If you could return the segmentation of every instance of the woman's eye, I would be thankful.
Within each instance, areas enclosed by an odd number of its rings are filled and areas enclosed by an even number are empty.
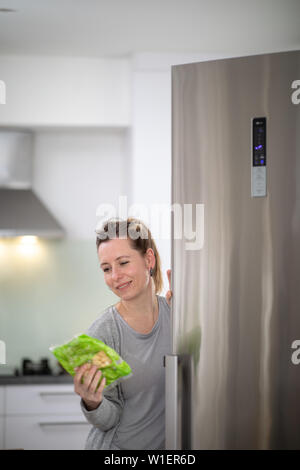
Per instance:
[[[129,261],[125,261],[127,262],[120,262],[120,265],[124,265],[129,263]],[[109,268],[105,268],[104,267],[103,272],[107,272],[111,269]]]

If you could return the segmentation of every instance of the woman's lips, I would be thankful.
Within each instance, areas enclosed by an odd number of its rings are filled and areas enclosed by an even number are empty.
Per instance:
[[[124,290],[130,285],[132,281],[129,281],[129,282],[122,284],[121,285],[117,287],[117,289]]]

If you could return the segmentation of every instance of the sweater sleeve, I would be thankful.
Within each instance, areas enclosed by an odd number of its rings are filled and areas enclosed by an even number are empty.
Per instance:
[[[103,431],[106,431],[117,425],[120,419],[122,409],[118,395],[118,384],[116,386],[107,391],[107,393],[103,397],[102,401],[98,407],[94,410],[88,411],[82,399],[80,403],[82,411],[85,417],[89,423]]]

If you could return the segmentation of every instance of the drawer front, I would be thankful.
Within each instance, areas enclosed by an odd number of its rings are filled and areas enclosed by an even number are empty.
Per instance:
[[[5,403],[4,399],[5,395],[5,388],[4,386],[0,386],[0,416],[5,414]]]
[[[69,414],[76,414],[80,413],[80,397],[74,391],[74,384],[66,385],[32,385],[6,386],[6,415],[21,415],[44,414],[60,414],[64,415]]]
[[[30,416],[10,416],[6,418],[5,439],[5,449],[11,449],[40,450],[80,450],[84,449],[85,444],[89,430],[91,429],[91,425],[86,422],[82,415],[54,415],[48,416],[42,415]]]

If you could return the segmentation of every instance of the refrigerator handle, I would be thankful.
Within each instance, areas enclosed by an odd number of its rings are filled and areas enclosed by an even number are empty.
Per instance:
[[[191,412],[192,386],[191,382],[192,358],[190,354],[182,354],[180,355],[165,355],[166,378],[165,397],[166,442],[165,446],[167,450],[191,450]]]

